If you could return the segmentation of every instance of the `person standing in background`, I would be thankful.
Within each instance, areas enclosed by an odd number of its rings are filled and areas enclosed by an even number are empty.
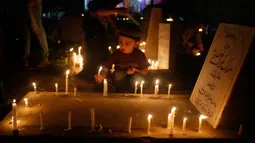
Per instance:
[[[36,67],[44,67],[50,64],[49,60],[48,59],[49,55],[47,38],[46,37],[46,33],[43,26],[42,21],[42,0],[28,0],[27,3],[27,19],[25,16],[25,35],[26,39],[25,44],[24,66],[27,67],[28,67],[28,60],[30,52],[31,37],[31,33],[34,33],[36,36],[38,40],[40,47],[40,51],[42,59],[41,63]]]

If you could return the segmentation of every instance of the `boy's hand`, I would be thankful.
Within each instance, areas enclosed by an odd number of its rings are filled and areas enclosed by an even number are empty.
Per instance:
[[[105,78],[105,76],[100,74],[101,75],[97,75],[97,73],[94,77],[97,83],[101,83]]]
[[[136,68],[130,68],[132,69],[129,69],[125,72],[129,75],[134,74],[136,72]]]

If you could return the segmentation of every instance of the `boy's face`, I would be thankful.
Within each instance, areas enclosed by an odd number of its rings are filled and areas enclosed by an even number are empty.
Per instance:
[[[128,54],[132,52],[137,43],[136,42],[134,39],[124,36],[121,36],[120,34],[119,39],[119,43],[121,52],[126,53],[124,54]]]

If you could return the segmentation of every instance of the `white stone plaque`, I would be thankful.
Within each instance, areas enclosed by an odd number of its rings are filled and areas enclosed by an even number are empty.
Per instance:
[[[222,114],[230,96],[234,85],[242,66],[252,42],[255,31],[255,28],[244,26],[223,23],[219,25],[219,26],[205,61],[195,86],[191,95],[190,100],[194,106],[198,109],[200,113],[205,115],[208,117],[207,120],[213,127],[213,128],[217,128],[218,125],[222,116]],[[231,116],[229,119],[231,120]]]

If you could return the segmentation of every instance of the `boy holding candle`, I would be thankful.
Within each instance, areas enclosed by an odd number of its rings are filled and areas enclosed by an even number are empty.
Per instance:
[[[149,64],[147,59],[143,52],[139,49],[137,48],[139,44],[140,36],[140,28],[135,25],[130,23],[126,23],[123,28],[120,28],[119,37],[119,41],[120,49],[118,49],[110,55],[110,57],[105,61],[103,65],[103,69],[101,73],[94,76],[95,79],[97,83],[101,83],[107,76],[113,64],[115,65],[115,70],[113,73],[113,82],[115,87],[115,91],[118,92],[132,92],[136,81],[140,82],[145,80],[145,78],[148,74],[148,68],[150,64]]]

